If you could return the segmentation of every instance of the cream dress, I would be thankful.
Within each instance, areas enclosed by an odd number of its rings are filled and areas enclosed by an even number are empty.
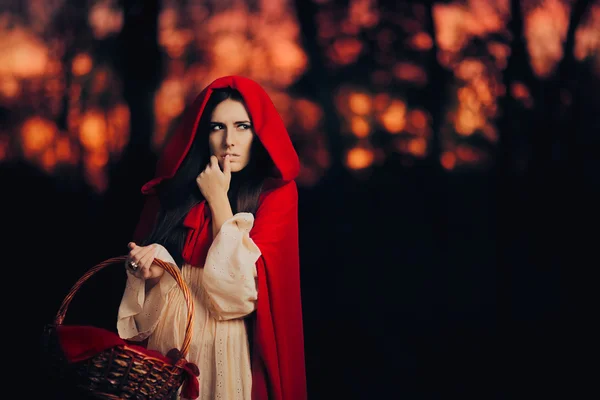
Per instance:
[[[250,366],[249,347],[245,324],[243,318],[255,310],[257,297],[256,280],[257,273],[255,263],[262,253],[248,235],[255,219],[251,213],[238,213],[225,222],[209,249],[204,269],[184,264],[181,273],[192,294],[195,309],[192,340],[186,359],[199,367],[200,400],[221,399],[225,400],[250,399],[252,378]],[[188,312],[183,293],[169,273],[165,272],[158,284],[146,293],[144,281],[127,272],[127,282],[118,313],[117,329],[121,339],[142,340],[148,338],[148,348],[165,354],[172,348],[180,349],[183,341]],[[175,263],[170,255],[164,261]]]

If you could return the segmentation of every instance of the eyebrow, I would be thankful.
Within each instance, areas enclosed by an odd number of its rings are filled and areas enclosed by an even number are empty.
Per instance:
[[[244,120],[246,121],[237,121],[233,124],[251,124],[250,121]],[[223,122],[217,121],[211,121],[211,124],[223,124]]]

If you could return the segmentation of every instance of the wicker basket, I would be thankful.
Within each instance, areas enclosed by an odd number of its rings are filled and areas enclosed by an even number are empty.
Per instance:
[[[69,363],[61,349],[56,330],[63,322],[68,307],[75,294],[86,280],[100,270],[111,264],[123,264],[127,257],[121,256],[104,261],[91,269],[77,281],[63,301],[53,323],[46,326],[44,334],[44,344],[47,360],[47,366],[54,375],[68,386],[91,398],[110,399],[124,399],[149,400],[172,399],[186,379],[186,356],[191,342],[194,308],[190,291],[183,280],[177,267],[158,259],[153,262],[172,275],[183,292],[188,308],[187,326],[182,347],[178,352],[175,348],[168,353],[169,362],[147,354],[138,346],[114,346],[84,361]]]

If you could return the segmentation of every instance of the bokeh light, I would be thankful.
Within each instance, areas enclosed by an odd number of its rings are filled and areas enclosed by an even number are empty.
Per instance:
[[[504,84],[503,75],[513,50],[508,26],[511,16],[510,1],[473,0],[435,2],[431,5],[406,2],[386,3],[376,0],[314,1],[315,44],[320,57],[309,54],[294,1],[288,0],[239,1],[233,2],[164,0],[159,3],[157,44],[162,52],[164,71],[154,92],[152,146],[158,152],[189,101],[212,80],[227,74],[243,74],[261,83],[267,89],[284,120],[301,159],[301,185],[315,185],[332,165],[328,137],[341,134],[344,151],[336,156],[352,171],[363,171],[379,164],[392,153],[400,153],[406,165],[429,156],[433,137],[439,137],[439,153],[432,156],[448,171],[488,167],[500,134],[497,126],[501,99],[508,95],[531,113],[538,104],[532,83],[522,79]],[[50,173],[58,173],[57,166],[78,169],[92,187],[101,192],[108,186],[107,168],[118,159],[130,140],[130,106],[124,99],[121,72],[107,56],[115,46],[126,22],[124,12],[117,0],[90,0],[78,9],[80,14],[66,13],[73,4],[67,0],[25,0],[22,7],[10,7],[0,14],[0,103],[9,116],[0,127],[0,163],[21,158]],[[522,1],[523,32],[530,68],[540,82],[551,78],[563,55],[573,1],[558,0]],[[575,45],[571,51],[577,62],[587,62],[600,77],[600,2],[595,0],[575,31]],[[298,90],[313,68],[322,68],[328,76],[335,116],[325,113],[323,92],[309,84]],[[432,60],[449,75],[439,88],[431,75]],[[431,95],[443,96],[444,110],[431,110]],[[562,90],[561,99],[567,105],[572,101],[572,94]],[[340,132],[331,132],[331,121],[339,121]],[[68,26],[63,25],[66,14],[73,18]],[[310,65],[320,59],[324,65]]]

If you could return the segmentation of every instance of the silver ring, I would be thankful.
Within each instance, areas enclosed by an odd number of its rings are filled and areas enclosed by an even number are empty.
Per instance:
[[[129,263],[130,267],[134,270],[137,270],[138,266],[138,264],[133,261],[130,261]]]

